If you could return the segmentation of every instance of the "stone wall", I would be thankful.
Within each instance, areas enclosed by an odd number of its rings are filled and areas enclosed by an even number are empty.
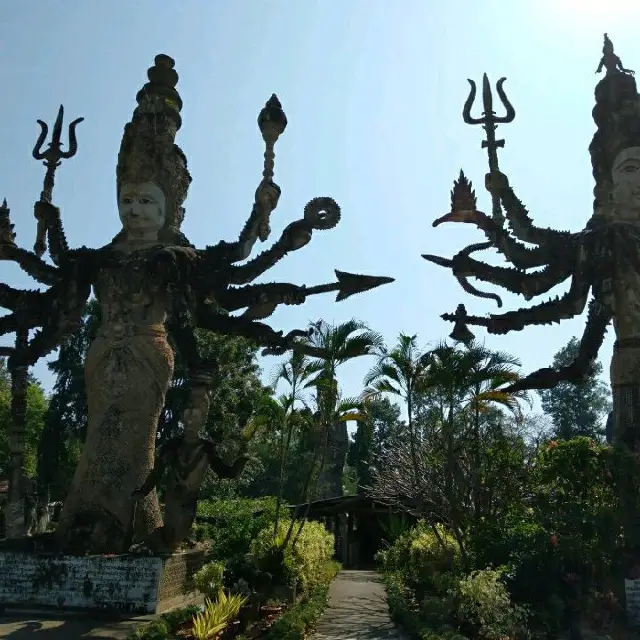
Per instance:
[[[192,576],[204,563],[204,552],[199,549],[164,557],[131,555],[109,556],[89,556],[81,557],[21,551],[0,551],[0,608],[51,608],[69,610],[99,610],[103,612],[121,615],[138,615],[155,613],[169,609],[168,601],[179,600],[193,591]]]
[[[164,569],[158,599],[161,602],[188,594],[194,590],[193,579],[193,574],[197,572],[203,565],[205,561],[205,551],[196,549],[180,553],[175,553],[164,559]]]

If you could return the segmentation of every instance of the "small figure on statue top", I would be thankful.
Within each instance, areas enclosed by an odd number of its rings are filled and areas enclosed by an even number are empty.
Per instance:
[[[146,544],[153,552],[174,551],[189,534],[195,518],[200,487],[210,467],[221,478],[233,479],[240,475],[250,457],[246,453],[248,438],[243,439],[241,455],[230,466],[221,459],[213,442],[200,436],[200,430],[206,422],[209,411],[208,385],[198,384],[192,388],[183,417],[184,433],[171,439],[160,449],[153,469],[141,488],[131,495],[134,502],[145,497],[157,484],[166,468],[167,472],[164,514],[164,525],[153,532]]]
[[[602,72],[603,68],[606,70],[606,74],[609,75],[617,73],[621,73],[630,75],[634,75],[634,71],[629,69],[624,68],[620,59],[614,52],[613,42],[609,38],[607,33],[604,34],[604,42],[602,52],[603,54],[595,74],[598,74]]]

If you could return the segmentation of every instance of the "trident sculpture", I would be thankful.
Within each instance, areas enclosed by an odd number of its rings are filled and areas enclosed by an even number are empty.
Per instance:
[[[486,133],[486,139],[482,141],[481,147],[488,150],[489,172],[486,186],[490,190],[492,197],[492,221],[495,231],[502,229],[504,221],[499,195],[493,184],[499,173],[499,167],[497,150],[505,145],[504,139],[496,139],[496,132],[498,125],[512,122],[515,118],[515,110],[505,94],[503,87],[506,78],[500,78],[496,85],[496,90],[505,110],[505,116],[497,116],[493,108],[493,96],[487,73],[483,77],[482,99],[483,109],[481,117],[473,117],[470,113],[476,98],[477,86],[473,80],[468,79],[471,89],[463,108],[462,114],[464,122],[471,125],[481,125]],[[444,222],[457,220],[469,214],[476,215],[476,198],[470,183],[461,170],[459,179],[454,183],[454,188],[451,193],[451,212],[435,220],[432,226],[436,227]],[[474,243],[461,250],[453,260],[427,254],[422,257],[441,266],[453,268],[455,260],[467,260],[472,253],[488,249],[494,246],[494,241],[490,240],[480,243]],[[482,292],[469,282],[466,274],[458,272],[455,276],[464,291],[477,297],[496,300],[498,307],[502,307],[502,300],[497,294]],[[460,339],[464,335],[464,341],[470,340],[472,335],[468,330],[463,331],[464,321],[461,317],[454,328],[451,338]]]
[[[490,175],[494,175],[499,172],[497,149],[505,147],[505,139],[496,140],[496,132],[498,124],[509,123],[515,119],[515,110],[509,101],[504,91],[503,87],[506,77],[501,78],[496,85],[496,90],[506,110],[506,114],[499,118],[493,109],[493,98],[490,84],[486,72],[483,76],[483,117],[475,118],[471,116],[471,109],[475,100],[477,88],[474,80],[467,79],[472,88],[463,108],[463,118],[465,123],[473,125],[481,124],[486,133],[486,139],[482,141],[481,147],[487,149],[488,154]],[[504,219],[497,193],[492,192],[493,205],[492,214],[495,222],[502,226]]]
[[[85,119],[79,117],[69,124],[69,143],[67,151],[62,151],[61,137],[64,113],[63,105],[61,105],[53,127],[52,138],[45,151],[41,150],[48,134],[48,126],[43,120],[36,120],[42,129],[33,150],[33,157],[37,160],[42,160],[46,170],[40,202],[52,203],[52,193],[55,182],[55,172],[62,159],[69,159],[77,153],[77,141],[75,132],[76,126]],[[39,258],[43,255],[46,249],[45,239],[47,230],[47,225],[44,219],[38,218],[37,225],[36,240],[34,246],[34,252]]]

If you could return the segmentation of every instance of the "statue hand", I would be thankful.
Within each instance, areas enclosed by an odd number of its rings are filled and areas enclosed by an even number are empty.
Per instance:
[[[284,231],[283,235],[290,251],[294,251],[300,249],[310,242],[312,235],[310,224],[305,220],[298,220],[288,225]]]
[[[60,212],[59,208],[50,203],[42,201],[37,201],[34,206],[34,215],[36,220],[48,223],[60,217]]]
[[[280,188],[277,184],[270,180],[263,180],[258,187],[255,194],[255,199],[263,208],[270,212],[275,209],[278,203],[281,192]]]
[[[491,193],[500,193],[505,189],[509,187],[509,182],[507,176],[501,172],[498,171],[494,172],[485,174],[485,188]]]

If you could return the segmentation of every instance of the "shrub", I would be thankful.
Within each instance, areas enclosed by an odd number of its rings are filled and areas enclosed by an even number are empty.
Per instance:
[[[246,601],[246,598],[236,595],[226,595],[223,589],[219,589],[217,597],[215,600],[206,599],[205,603],[205,607],[204,611],[197,613],[193,618],[192,634],[196,640],[209,640],[218,636],[239,613],[242,606]]]
[[[285,584],[292,584],[295,579],[301,592],[308,592],[313,585],[317,584],[322,574],[322,568],[333,557],[334,547],[334,536],[327,531],[321,523],[310,521],[305,522],[301,533],[297,540],[295,547],[289,542],[286,548],[282,547],[290,521],[284,520],[279,523],[276,537],[273,536],[273,527],[270,526],[262,530],[252,542],[250,548],[251,557],[259,569],[270,573],[279,578]],[[294,531],[297,531],[298,523],[296,523]]]
[[[469,627],[475,631],[474,635],[491,640],[499,640],[505,637],[513,637],[524,620],[523,610],[513,605],[506,587],[502,580],[503,570],[486,569],[473,572],[468,576],[460,580],[454,593],[457,605],[457,618],[464,628]]]
[[[219,560],[227,560],[232,557],[246,554],[252,541],[260,531],[266,528],[275,521],[275,499],[271,498],[264,499],[239,499],[208,501],[199,501],[197,515],[216,520],[212,523],[195,523],[194,532],[198,540],[207,540],[211,546],[211,558]]]
[[[200,607],[195,605],[191,605],[186,607],[174,610],[162,615],[158,618],[147,624],[140,626],[127,636],[127,640],[168,640],[173,637],[176,630],[182,625],[190,620],[200,611]]]
[[[399,572],[405,582],[421,596],[428,590],[446,594],[451,586],[452,576],[459,572],[462,565],[459,546],[451,532],[441,525],[437,525],[433,528],[422,521],[405,533],[401,534],[388,549],[377,554],[383,572]]]
[[[193,578],[196,589],[210,599],[214,599],[223,585],[225,567],[224,563],[215,561],[206,564],[197,572],[194,574]]]
[[[421,640],[469,640],[450,625],[454,614],[453,599],[450,595],[444,596],[429,596],[425,598],[418,604],[414,596],[403,582],[402,575],[398,573],[386,573],[384,577],[387,596],[387,601],[391,618],[412,637]]]
[[[264,640],[302,640],[308,637],[309,632],[315,625],[327,606],[329,585],[340,569],[340,564],[333,562],[325,562],[320,568],[318,581],[311,588],[307,595],[298,602],[292,605],[269,629]]]

